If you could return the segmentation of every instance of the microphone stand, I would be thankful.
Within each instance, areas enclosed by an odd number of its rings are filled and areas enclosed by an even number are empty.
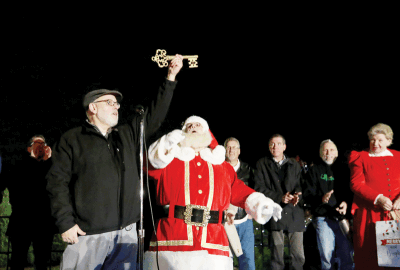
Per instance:
[[[138,233],[138,268],[136,269],[142,270],[143,268],[143,263],[144,257],[143,259],[144,251],[144,239],[143,218],[143,211],[144,189],[144,177],[143,179],[144,171],[143,173],[144,167],[143,168],[144,162],[143,163],[144,156],[144,115],[144,111],[142,107],[141,109],[137,110],[141,117],[140,124],[140,221]]]

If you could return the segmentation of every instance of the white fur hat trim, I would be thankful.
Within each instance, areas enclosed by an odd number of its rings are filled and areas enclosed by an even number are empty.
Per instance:
[[[196,116],[192,116],[188,118],[187,118],[182,128],[183,131],[185,129],[187,124],[197,122],[201,124],[204,130],[203,130],[204,132],[209,130],[209,128],[208,124],[206,120],[200,117]]]

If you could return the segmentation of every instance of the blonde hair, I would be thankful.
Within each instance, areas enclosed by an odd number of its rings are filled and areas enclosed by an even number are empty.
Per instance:
[[[393,143],[393,138],[394,134],[391,128],[387,125],[382,123],[379,123],[370,128],[370,129],[368,132],[368,138],[371,139],[372,139],[372,137],[378,134],[382,134],[385,135],[386,139],[391,140]]]

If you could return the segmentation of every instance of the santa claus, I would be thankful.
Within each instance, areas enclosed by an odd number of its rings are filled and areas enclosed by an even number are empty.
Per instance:
[[[233,262],[229,254],[229,242],[223,224],[225,220],[224,210],[228,209],[230,204],[242,207],[260,224],[265,224],[272,217],[276,220],[280,219],[282,208],[270,199],[248,187],[238,179],[233,167],[225,161],[225,150],[223,146],[219,145],[210,131],[208,124],[202,117],[192,116],[185,121],[182,130],[175,130],[162,137],[151,145],[149,149],[149,159],[150,163],[149,174],[155,181],[156,185],[157,201],[161,206],[169,205],[169,213],[167,218],[160,219],[150,242],[150,249],[145,254],[144,269],[233,269]]]

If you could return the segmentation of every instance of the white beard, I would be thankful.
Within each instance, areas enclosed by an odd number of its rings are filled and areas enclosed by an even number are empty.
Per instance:
[[[212,138],[210,133],[209,132],[201,133],[203,134],[197,133],[190,133],[182,132],[185,137],[185,139],[184,140],[180,142],[181,147],[190,147],[194,149],[207,147],[211,144]]]
[[[114,119],[112,115],[101,112],[100,111],[97,115],[97,116],[100,121],[101,122],[109,126],[109,127],[113,127],[117,125],[118,123],[118,116],[117,119]]]
[[[325,154],[322,158],[322,159],[326,164],[331,165],[333,164],[336,159],[336,157],[332,158],[334,159],[328,160],[329,157],[332,157],[330,156],[325,156]]]

